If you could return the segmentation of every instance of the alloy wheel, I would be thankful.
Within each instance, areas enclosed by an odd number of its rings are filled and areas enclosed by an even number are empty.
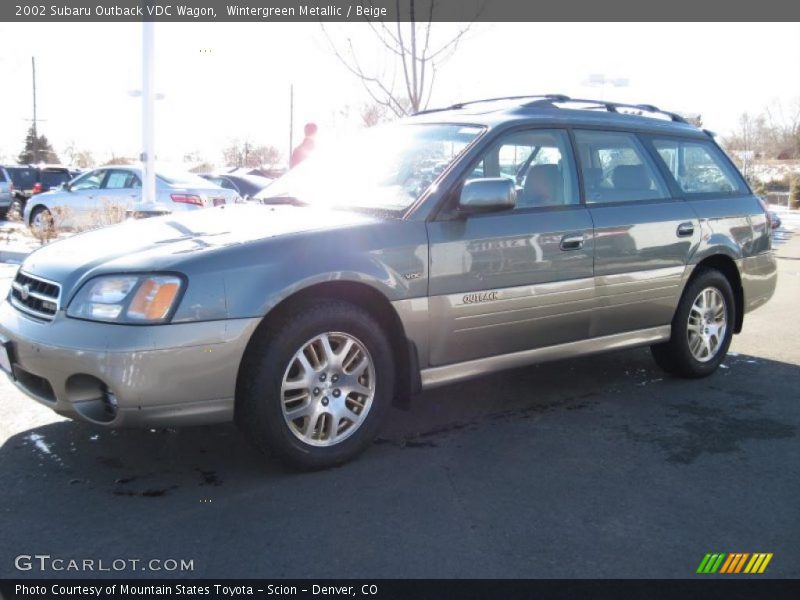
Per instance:
[[[315,337],[308,341],[294,354],[284,374],[281,389],[281,407],[285,421],[291,432],[304,443],[315,446],[332,446],[340,443],[349,437],[363,424],[371,407],[375,393],[375,370],[373,362],[365,346],[356,337],[340,332],[328,332]]]
[[[724,341],[727,327],[727,309],[724,298],[719,290],[714,287],[707,287],[698,294],[689,312],[687,331],[687,339],[690,351],[694,358],[700,362],[707,362],[713,359],[718,353]]]

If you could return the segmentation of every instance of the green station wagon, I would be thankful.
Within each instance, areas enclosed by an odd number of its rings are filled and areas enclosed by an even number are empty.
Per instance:
[[[777,281],[768,214],[711,135],[658,108],[547,95],[483,100],[425,112],[385,127],[372,129],[328,151],[323,150],[261,192],[258,204],[227,206],[130,222],[76,236],[36,250],[24,261],[0,310],[0,364],[21,390],[58,413],[103,426],[181,426],[234,420],[258,445],[298,468],[322,468],[346,461],[369,445],[390,405],[424,390],[507,368],[648,344],[658,365],[679,376],[703,377],[717,370],[746,314],[771,298]]]

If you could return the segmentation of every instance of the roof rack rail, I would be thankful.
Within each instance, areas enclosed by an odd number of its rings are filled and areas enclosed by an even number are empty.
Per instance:
[[[525,95],[498,97],[460,102],[446,107],[422,110],[413,114],[418,115],[450,110],[457,110],[465,107],[469,105],[510,100],[527,100],[531,99],[548,100],[558,102],[564,102],[569,100],[568,96],[561,94],[533,94],[529,95]]]
[[[684,123],[688,123],[682,116],[676,113],[660,109],[654,105],[646,104],[632,104],[593,99],[570,98],[565,96],[557,98],[544,98],[522,105],[525,107],[545,107],[560,108],[553,103],[565,104],[570,103],[594,105],[595,106],[588,106],[587,109],[603,109],[609,112],[619,113],[619,109],[630,109],[665,115],[675,122]]]
[[[619,109],[631,109],[650,113],[661,114],[668,117],[674,122],[689,123],[686,119],[679,114],[661,109],[651,104],[632,104],[593,99],[572,98],[563,94],[532,94],[526,95],[499,97],[468,101],[457,103],[447,107],[425,110],[414,113],[418,115],[443,111],[460,109],[469,105],[510,100],[527,100],[521,107],[530,108],[546,107],[551,108],[561,108],[556,104],[588,104],[587,110],[603,109],[609,112],[620,113]]]

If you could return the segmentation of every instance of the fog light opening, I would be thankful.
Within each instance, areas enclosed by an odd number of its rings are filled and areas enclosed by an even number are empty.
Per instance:
[[[77,374],[70,377],[66,383],[67,399],[81,416],[88,421],[100,424],[109,424],[115,420],[119,411],[117,395],[102,381],[96,377],[86,374]]]

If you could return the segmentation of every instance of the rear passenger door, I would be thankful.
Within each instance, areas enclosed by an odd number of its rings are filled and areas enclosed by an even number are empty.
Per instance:
[[[471,164],[463,180],[503,177],[516,181],[518,200],[516,209],[486,214],[460,215],[456,206],[461,184],[451,191],[444,211],[428,225],[430,248],[429,310],[431,327],[429,357],[432,365],[442,365],[578,340],[588,336],[593,297],[592,224],[588,212],[580,203],[577,173],[568,134],[565,130],[532,129],[502,134]]]
[[[95,208],[96,215],[101,221],[106,220],[119,212],[132,207],[134,203],[141,199],[141,184],[138,175],[130,169],[111,169],[105,181],[99,197],[100,201]]]
[[[680,198],[673,198],[652,156],[634,133],[617,131],[575,130],[574,135],[583,178],[586,204],[594,224],[594,275],[596,302],[590,329],[592,337],[613,334],[669,324],[673,315],[688,259],[700,238],[699,224],[694,210]]]

